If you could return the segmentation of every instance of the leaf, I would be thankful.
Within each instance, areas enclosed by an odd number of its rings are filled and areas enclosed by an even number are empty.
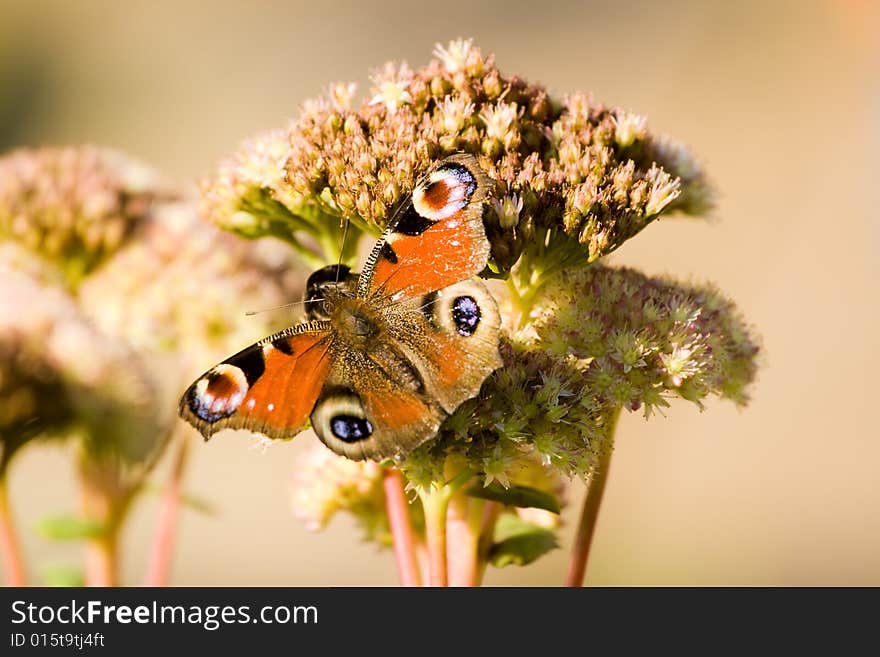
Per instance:
[[[43,519],[37,523],[36,531],[47,539],[60,541],[79,540],[101,537],[105,528],[102,522],[84,518],[70,514],[62,514]]]
[[[513,515],[508,514],[500,517],[496,533],[506,537],[493,545],[489,553],[489,562],[496,567],[504,567],[510,565],[516,565],[523,566],[531,563],[548,552],[559,547],[555,534],[551,531],[524,521]]]
[[[54,565],[50,566],[46,566],[40,569],[40,575],[42,580],[46,586],[55,587],[80,587],[84,586],[84,577],[80,568],[70,565]]]
[[[180,505],[202,514],[210,516],[217,516],[217,508],[205,498],[185,493],[180,495],[179,500]],[[154,483],[149,483],[144,486],[144,491],[152,495],[161,496],[165,493],[165,487]]]
[[[496,482],[486,486],[475,485],[466,491],[467,496],[498,502],[509,506],[527,508],[539,508],[558,514],[562,511],[559,501],[551,494],[531,487],[514,485],[507,488]]]

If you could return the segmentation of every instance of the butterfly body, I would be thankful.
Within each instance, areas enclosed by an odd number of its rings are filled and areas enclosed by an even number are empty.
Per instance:
[[[455,155],[437,164],[418,185],[398,221],[391,224],[373,250],[360,277],[344,266],[328,266],[309,277],[305,302],[308,321],[267,338],[224,361],[194,382],[181,399],[180,414],[208,438],[221,428],[244,428],[276,438],[291,438],[309,422],[319,437],[330,449],[353,459],[404,458],[412,449],[435,436],[442,421],[464,401],[476,394],[486,377],[501,365],[498,349],[500,319],[495,301],[483,283],[471,277],[485,267],[489,252],[480,212],[488,183],[472,157]]]

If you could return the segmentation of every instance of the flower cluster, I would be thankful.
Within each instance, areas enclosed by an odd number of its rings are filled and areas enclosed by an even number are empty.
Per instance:
[[[364,538],[385,545],[390,544],[390,534],[385,509],[384,494],[382,484],[382,466],[372,461],[353,461],[335,454],[316,441],[298,460],[292,490],[291,502],[294,513],[310,531],[321,531],[337,512],[344,511],[352,514],[364,532]]]
[[[710,187],[686,148],[649,132],[643,118],[618,108],[608,107],[581,93],[555,99],[541,86],[500,72],[493,57],[486,57],[469,41],[456,41],[435,51],[436,58],[419,70],[391,63],[374,73],[367,101],[355,106],[353,84],[333,84],[325,96],[306,103],[300,116],[285,130],[275,130],[248,142],[203,185],[204,211],[214,222],[248,236],[274,234],[302,243],[320,236],[325,229],[344,220],[359,230],[375,233],[380,230],[422,173],[439,157],[456,152],[473,152],[496,185],[486,219],[495,270],[508,271],[531,243],[573,242],[578,259],[589,262],[613,250],[662,213],[677,210],[698,214],[711,204]],[[340,247],[338,229],[330,246]],[[336,254],[325,250],[325,260]]]
[[[0,250],[2,263],[0,325],[0,432],[7,455],[30,436],[48,433],[67,435],[79,428],[87,451],[94,455],[114,450],[129,460],[151,461],[164,442],[182,385],[221,357],[279,326],[265,315],[245,317],[245,309],[263,309],[289,301],[302,286],[288,249],[278,242],[242,240],[198,219],[191,204],[157,200],[176,195],[157,186],[161,178],[114,151],[84,147],[17,151],[0,159]]]
[[[546,282],[525,327],[509,332],[501,348],[505,365],[487,379],[478,397],[464,403],[441,427],[440,439],[423,446],[410,455],[401,466],[413,482],[423,487],[442,481],[444,461],[454,454],[482,472],[486,483],[497,480],[508,486],[524,453],[533,455],[540,463],[571,476],[589,477],[620,409],[650,411],[668,405],[668,397],[678,396],[699,405],[710,393],[742,405],[747,400],[746,389],[755,377],[758,346],[732,303],[711,286],[679,284],[671,280],[651,278],[630,269],[618,269],[595,264],[585,268],[557,273]]]
[[[595,396],[616,406],[636,410],[642,407],[647,418],[655,408],[668,406],[667,397],[677,396],[702,406],[702,400],[711,394],[744,406],[748,399],[747,386],[755,379],[759,347],[749,328],[731,301],[712,285],[680,284],[667,277],[652,278],[631,269],[595,265],[587,269],[558,273],[544,288],[528,330],[528,340],[556,358],[564,358],[585,364],[585,383]]]
[[[45,147],[40,149],[19,149],[0,159],[0,239],[12,239],[48,259],[62,270],[72,287],[122,245],[146,216],[154,199],[172,194],[153,171],[116,151],[92,147],[72,148]]]
[[[155,416],[155,389],[141,362],[125,342],[97,330],[80,311],[75,300],[63,287],[52,283],[58,274],[14,244],[4,242],[0,247],[0,341],[0,430],[3,469],[21,445],[36,436],[62,436],[75,431],[84,433],[91,449],[98,454],[111,445],[124,460],[131,462],[145,459],[155,450],[158,431]]]

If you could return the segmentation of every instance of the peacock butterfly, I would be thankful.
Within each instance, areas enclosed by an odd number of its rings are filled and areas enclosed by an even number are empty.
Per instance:
[[[242,428],[276,439],[290,439],[310,423],[317,435],[331,450],[352,459],[400,459],[436,435],[441,422],[464,401],[476,395],[487,376],[502,365],[498,349],[500,318],[497,306],[486,286],[474,276],[485,268],[490,250],[482,220],[482,206],[491,182],[471,155],[457,154],[438,161],[416,185],[405,204],[373,248],[360,276],[341,265],[328,266],[309,276],[305,301],[308,320],[264,339],[220,363],[198,378],[184,393],[178,413],[207,439],[223,428]]]

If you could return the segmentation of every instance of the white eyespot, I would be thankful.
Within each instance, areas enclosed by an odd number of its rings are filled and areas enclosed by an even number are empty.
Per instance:
[[[316,405],[311,415],[312,426],[319,438],[333,449],[338,449],[340,445],[355,443],[369,438],[373,431],[373,426],[367,418],[360,400],[353,392],[343,389],[321,399]]]
[[[432,172],[425,184],[417,187],[413,192],[413,203],[419,214],[431,220],[438,221],[445,219],[453,215],[467,205],[469,184],[462,179],[463,172],[457,172],[446,170]],[[441,182],[446,186],[448,193],[445,203],[441,208],[437,209],[424,201],[425,190],[432,184]]]
[[[267,406],[267,411],[272,412],[270,411],[274,411],[275,406],[273,403],[269,403]]]
[[[190,401],[190,408],[198,417],[207,422],[212,423],[235,412],[243,401],[249,388],[244,372],[238,367],[228,364],[220,364],[214,368],[196,383]]]

